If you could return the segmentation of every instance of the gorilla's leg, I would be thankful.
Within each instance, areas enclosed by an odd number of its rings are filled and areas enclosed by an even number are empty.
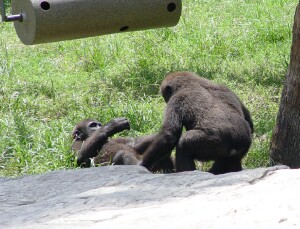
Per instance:
[[[216,160],[213,165],[209,170],[209,172],[214,174],[216,175],[231,172],[237,172],[242,170],[241,159],[232,157],[233,158],[226,158],[222,160]]]
[[[180,139],[177,145],[176,150],[176,161],[175,166],[177,172],[187,171],[191,171],[196,169],[194,161],[196,159],[201,161],[220,160],[230,157],[230,145],[229,141],[225,141],[220,138],[218,133],[211,130],[204,131],[202,130],[190,130],[183,134]]]
[[[113,158],[112,160],[112,164],[117,165],[135,165],[139,164],[139,161],[133,153],[122,150],[119,150]]]
[[[176,172],[191,171],[196,170],[194,159],[194,158],[191,157],[191,155],[180,150],[178,150],[176,151],[176,155],[175,164]]]
[[[196,170],[194,159],[194,158],[191,153],[191,151],[187,150],[187,148],[184,149],[183,144],[184,146],[184,141],[180,142],[179,142],[176,148],[175,167],[176,172],[191,171]]]

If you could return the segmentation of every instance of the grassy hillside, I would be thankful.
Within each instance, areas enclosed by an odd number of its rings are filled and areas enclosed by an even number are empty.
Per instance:
[[[281,91],[289,60],[293,19],[297,0],[184,0],[183,5],[183,12],[179,23],[176,27],[104,36],[78,40],[32,46],[25,46],[17,39],[12,23],[0,23],[0,133],[1,137],[0,148],[0,175],[11,176],[39,173],[57,169],[74,167],[74,159],[70,150],[70,133],[76,122],[83,118],[90,117],[97,118],[104,123],[117,116],[127,117],[131,121],[132,130],[122,133],[123,136],[136,136],[156,132],[160,128],[165,104],[158,92],[158,86],[167,72],[181,70],[189,70],[209,79],[225,84],[240,96],[253,116],[255,128],[254,141],[250,151],[244,161],[244,167],[249,168],[267,166],[270,136],[275,123]]]

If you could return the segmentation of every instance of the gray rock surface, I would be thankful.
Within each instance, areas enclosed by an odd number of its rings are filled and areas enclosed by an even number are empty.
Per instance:
[[[216,176],[208,173],[197,171],[172,174],[152,174],[142,167],[138,166],[109,166],[85,169],[54,171],[47,174],[20,177],[15,179],[0,178],[0,228],[120,228],[228,228],[300,228],[300,170],[293,170],[282,167],[261,168],[234,173],[230,173]]]

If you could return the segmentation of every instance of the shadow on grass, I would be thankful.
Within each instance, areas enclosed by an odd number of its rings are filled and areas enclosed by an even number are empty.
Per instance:
[[[264,86],[268,87],[273,86],[280,88],[283,84],[286,74],[285,69],[287,69],[286,65],[281,67],[282,71],[271,71],[265,65],[257,66],[253,71],[249,70],[245,70],[242,72],[235,73],[230,71],[225,72],[220,65],[219,67],[206,69],[200,66],[200,67],[191,66],[187,68],[179,66],[179,62],[168,67],[163,67],[151,65],[141,67],[135,66],[120,75],[116,75],[111,78],[112,87],[117,89],[119,91],[130,92],[137,97],[142,96],[154,96],[159,95],[159,87],[166,74],[177,71],[189,71],[194,72],[200,76],[216,82],[216,78],[221,76],[226,81],[232,81],[247,85],[251,84]]]

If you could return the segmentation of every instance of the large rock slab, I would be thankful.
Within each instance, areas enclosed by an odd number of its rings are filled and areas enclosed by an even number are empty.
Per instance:
[[[84,169],[55,171],[47,174],[21,177],[14,179],[0,178],[0,228],[7,228],[130,228],[240,228],[300,228],[300,170],[292,170],[285,167],[278,167],[262,168],[234,173],[230,173],[216,176],[208,173],[198,171],[169,174],[152,174],[142,167],[138,166],[108,166],[103,167]]]

